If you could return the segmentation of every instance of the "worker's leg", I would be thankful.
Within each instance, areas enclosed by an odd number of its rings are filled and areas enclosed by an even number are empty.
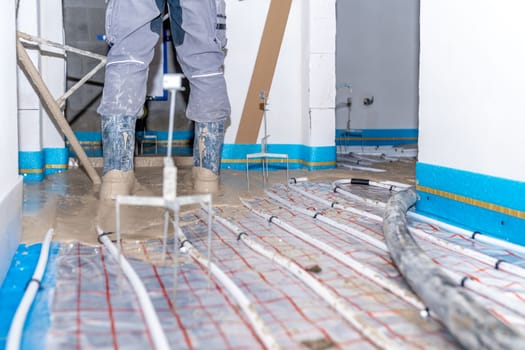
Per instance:
[[[220,170],[220,164],[223,141],[224,141],[224,132],[225,120],[206,122],[196,122],[195,127],[193,151],[194,153],[194,166],[193,170],[194,180],[194,187],[197,192],[216,192],[218,189],[218,177]]]
[[[195,188],[201,192],[209,192],[217,189],[222,147],[224,136],[224,125],[230,114],[230,106],[223,72],[225,37],[224,0],[169,0],[172,33],[178,60],[190,84],[190,95],[186,113],[187,117],[195,122],[194,163],[194,174]]]
[[[105,81],[102,100],[98,110],[102,120],[102,135],[104,164],[103,173],[103,182],[100,194],[101,199],[114,198],[117,194],[125,195],[130,193],[134,180],[133,170],[134,140],[136,116],[142,109],[146,95],[146,87],[149,65],[153,57],[154,49],[159,37],[158,31],[152,29],[151,23],[160,13],[154,0],[137,1],[133,0],[110,0],[106,12],[106,38],[110,46],[105,74]]]

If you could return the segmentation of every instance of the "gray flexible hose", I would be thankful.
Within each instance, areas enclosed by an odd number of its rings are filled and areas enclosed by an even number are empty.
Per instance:
[[[524,347],[525,337],[517,331],[499,320],[477,302],[462,288],[457,286],[447,273],[432,261],[417,244],[407,229],[406,211],[415,204],[417,197],[415,189],[411,188],[393,195],[388,202],[383,218],[383,231],[390,254],[397,267],[409,285],[430,309],[430,313],[442,322],[452,335],[467,349],[519,349]]]

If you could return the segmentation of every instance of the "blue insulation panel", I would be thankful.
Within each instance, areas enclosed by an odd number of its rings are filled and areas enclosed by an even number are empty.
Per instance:
[[[422,163],[417,163],[416,168],[417,189],[420,197],[416,205],[417,211],[439,218],[444,219],[457,225],[515,243],[525,245],[525,200],[525,183],[491,176],[459,170]]]
[[[0,289],[0,308],[2,317],[0,317],[0,349],[5,348],[7,337],[12,320],[20,302],[24,295],[26,286],[31,279],[37,264],[42,244],[37,244],[29,245],[21,244],[18,248],[13,258],[8,272]],[[60,247],[59,243],[52,243],[50,249],[48,264],[38,293],[28,316],[24,330],[22,349],[35,349],[42,348],[46,333],[49,326],[49,316],[48,301],[50,290],[54,287],[55,275],[54,260]]]

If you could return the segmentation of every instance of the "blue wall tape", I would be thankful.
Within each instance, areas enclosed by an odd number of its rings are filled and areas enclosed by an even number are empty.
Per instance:
[[[23,151],[19,152],[19,172],[24,178],[24,182],[41,182],[48,175],[67,170],[68,166],[68,158],[69,156],[67,148],[48,148],[41,151],[31,152],[25,152]]]
[[[20,151],[19,154],[19,174],[24,177],[24,181],[29,182],[42,181],[44,178],[44,166],[45,156],[43,151],[31,152],[24,152]]]
[[[416,168],[417,190],[420,197],[416,205],[417,211],[452,222],[460,226],[518,244],[525,245],[525,200],[525,183],[491,176],[417,162]]]
[[[49,148],[44,150],[44,162],[45,166],[44,175],[47,176],[51,174],[58,173],[67,170],[68,164],[69,153],[67,148]]]
[[[352,130],[336,129],[336,146],[393,146],[397,145],[417,143],[418,139],[418,129],[350,129]]]
[[[101,133],[98,131],[90,131],[88,132],[75,132],[75,135],[82,146],[86,146],[101,147],[102,141]],[[184,130],[180,131],[173,131],[173,141],[188,141],[193,139],[193,130]],[[149,135],[156,135],[159,141],[167,141],[168,137],[168,131],[152,131],[148,130],[147,133]],[[136,134],[137,138],[139,138],[145,133],[142,131],[137,131]],[[69,143],[66,138],[66,142]]]
[[[268,146],[267,152],[272,153],[281,153],[288,154],[289,158],[289,169],[295,169],[306,168],[310,170],[319,169],[328,169],[336,167],[336,146],[312,147],[302,145],[272,144]],[[256,153],[261,151],[261,144],[225,144],[223,147],[221,168],[242,170],[246,170],[246,155],[250,153]],[[98,157],[102,156],[100,132],[77,132],[75,133],[88,156],[94,156]],[[174,131],[173,136],[174,143],[173,150],[174,155],[192,155],[192,148],[193,130],[185,131]],[[158,144],[157,150],[157,154],[165,154],[168,135],[168,131],[146,131],[150,135],[156,135]],[[286,165],[279,159],[275,158],[270,160],[269,165],[269,170],[274,170],[285,169]],[[153,154],[154,148],[151,143],[146,143],[144,149],[144,155]],[[260,169],[261,164],[260,160],[255,159],[250,162],[250,169]],[[140,143],[140,139],[144,133],[140,131],[136,133],[136,138]],[[70,149],[70,153],[73,157],[75,155]]]
[[[309,170],[328,169],[336,167],[336,150],[335,146],[316,147],[311,147],[303,145],[294,145],[270,144],[267,149],[267,153],[271,153],[288,154],[289,164],[289,169],[295,169],[306,168]],[[261,145],[253,144],[225,144],[223,148],[221,167],[227,169],[246,170],[246,154],[257,153],[261,151]],[[269,166],[270,170],[281,170],[286,168],[286,163],[279,158],[270,159]],[[261,169],[261,159],[252,159],[249,163],[250,169]]]

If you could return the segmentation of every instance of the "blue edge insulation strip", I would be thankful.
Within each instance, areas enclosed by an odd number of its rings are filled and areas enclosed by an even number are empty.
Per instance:
[[[272,153],[278,153],[289,154],[289,169],[298,169],[305,168],[309,170],[329,169],[336,167],[336,146],[393,146],[417,142],[418,129],[361,129],[359,130],[336,130],[335,146],[313,147],[297,144],[269,144],[267,152]],[[48,148],[34,152],[19,151],[19,171],[26,182],[41,182],[47,175],[67,170],[69,157],[76,155],[68,146],[64,148]],[[220,168],[227,169],[246,170],[246,154],[261,152],[261,144],[225,144],[223,150],[223,160]],[[76,132],[75,134],[89,157],[102,157],[101,132]],[[175,155],[191,156],[192,152],[191,145],[193,137],[193,131],[175,131],[173,135],[174,142],[173,151]],[[157,154],[162,154],[166,152],[166,141],[168,136],[166,131],[147,131],[147,135],[155,135],[157,139]],[[283,169],[284,163],[277,159],[272,159],[269,163],[269,170],[276,170]],[[155,150],[151,140],[144,140],[144,154],[153,155]],[[249,163],[250,169],[260,169],[261,163],[259,159],[252,159]],[[141,143],[144,139],[145,132],[137,130],[136,137],[137,143]]]
[[[7,274],[0,289],[0,308],[1,312],[0,323],[0,349],[4,349],[6,345],[7,337],[11,323],[17,308],[23,297],[27,283],[31,280],[33,274],[39,257],[42,244],[27,245],[23,244],[18,247],[12,260]],[[56,266],[55,261],[60,247],[60,243],[52,242],[50,248],[48,262],[43,278],[40,289],[36,296],[28,315],[24,329],[24,334],[31,334],[31,337],[23,336],[22,339],[21,349],[36,349],[43,348],[45,339],[50,322],[50,315],[48,307],[49,294],[55,285],[55,280]]]
[[[480,233],[521,245],[525,245],[525,200],[525,182],[517,181],[419,162],[416,166],[416,177],[419,200],[416,204],[416,210],[422,214],[446,221],[474,232],[479,231]]]

